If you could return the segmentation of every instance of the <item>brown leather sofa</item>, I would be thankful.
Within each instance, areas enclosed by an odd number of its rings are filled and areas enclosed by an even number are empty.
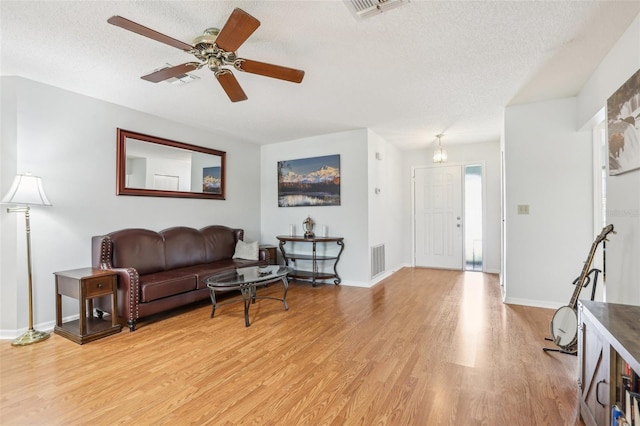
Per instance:
[[[159,232],[137,228],[119,230],[105,235],[92,237],[92,267],[102,269],[110,269],[118,273],[117,305],[119,321],[126,321],[131,331],[135,331],[136,323],[139,319],[208,298],[210,293],[203,279],[214,273],[238,267],[249,266],[269,263],[269,253],[265,250],[260,250],[258,260],[233,259],[237,240],[243,240],[244,230],[215,225],[198,230],[187,227],[174,227]],[[111,312],[110,298],[96,298],[93,303],[100,316],[105,312]]]

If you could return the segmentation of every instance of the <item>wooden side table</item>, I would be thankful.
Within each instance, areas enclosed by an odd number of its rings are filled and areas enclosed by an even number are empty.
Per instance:
[[[121,331],[122,326],[118,323],[117,314],[117,275],[114,271],[90,268],[82,268],[73,270],[55,272],[56,294],[56,324],[54,332],[79,344],[86,343]],[[94,317],[93,310],[93,297],[111,296],[112,300],[111,321]],[[78,299],[79,305],[79,319],[62,323],[62,295]]]
[[[277,247],[273,245],[264,244],[259,246],[260,249],[265,250],[269,253],[270,259],[270,264],[272,265],[276,265],[278,264],[277,255]]]

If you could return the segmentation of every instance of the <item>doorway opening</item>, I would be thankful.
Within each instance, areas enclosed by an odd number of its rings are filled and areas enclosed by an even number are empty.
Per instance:
[[[483,271],[483,227],[482,178],[482,165],[464,165],[464,238],[465,255],[464,268],[469,271]]]

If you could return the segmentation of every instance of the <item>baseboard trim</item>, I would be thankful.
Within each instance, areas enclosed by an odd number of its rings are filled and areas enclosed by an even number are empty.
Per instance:
[[[12,340],[20,336],[28,330],[28,326],[23,328],[14,330],[0,330],[0,340]],[[48,332],[52,333],[54,329],[55,325],[55,321],[50,321],[34,325],[34,329],[41,331]],[[71,316],[63,318],[62,322],[67,322],[77,320],[79,317],[79,313]]]
[[[504,299],[504,303],[510,305],[517,305],[533,307],[552,309],[557,309],[565,305],[561,303],[557,302],[537,300],[514,298],[507,297]]]

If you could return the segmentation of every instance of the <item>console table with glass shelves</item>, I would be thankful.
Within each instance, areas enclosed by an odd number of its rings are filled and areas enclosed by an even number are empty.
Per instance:
[[[340,284],[341,279],[337,271],[337,265],[344,248],[344,237],[317,237],[307,238],[303,236],[285,236],[281,235],[276,237],[279,241],[279,247],[286,265],[291,266],[295,265],[294,271],[289,274],[289,278],[301,280],[310,281],[313,287],[317,286],[317,281],[333,279],[335,285]],[[287,251],[285,245],[290,242],[293,248],[296,243],[311,244],[311,252],[305,251]],[[325,251],[333,242],[339,247],[333,251]],[[303,262],[310,262],[310,269],[298,264],[301,260]],[[319,246],[324,246],[325,250],[319,254]],[[327,267],[333,269],[333,272],[326,271]]]

